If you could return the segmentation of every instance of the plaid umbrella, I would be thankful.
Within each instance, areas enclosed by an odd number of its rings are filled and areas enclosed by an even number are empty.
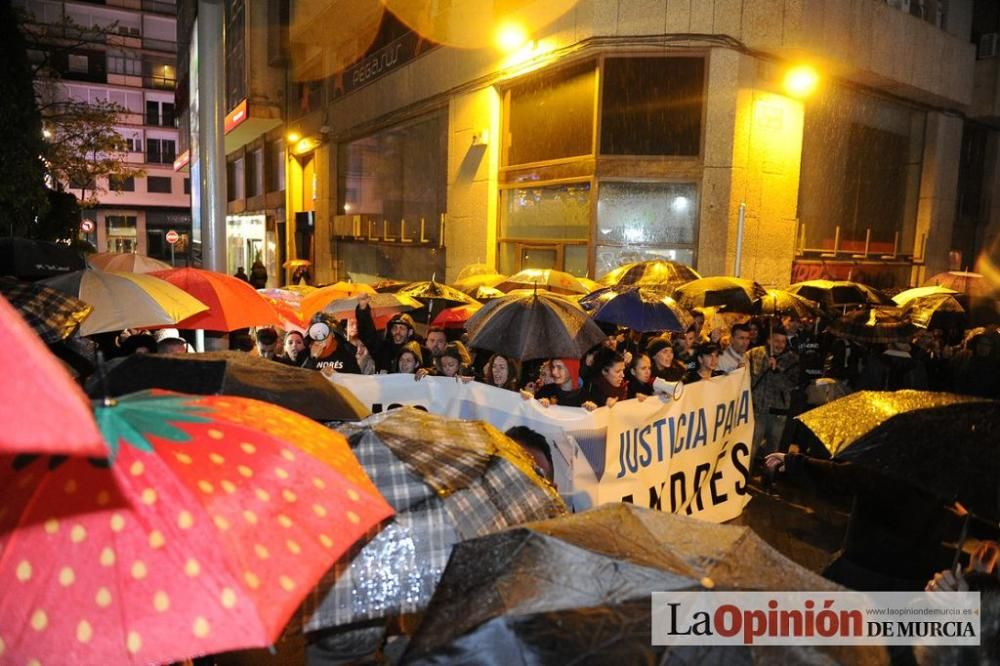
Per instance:
[[[93,307],[81,300],[57,290],[35,283],[23,282],[13,277],[0,277],[0,291],[34,331],[38,334],[45,343],[52,344],[68,338],[93,311]]]
[[[406,407],[371,417],[365,422],[343,428],[366,473],[398,515],[355,556],[342,558],[305,603],[305,632],[370,620],[378,620],[422,610],[429,600],[455,543],[525,522],[559,516],[566,510],[554,488],[534,473],[532,462],[520,447],[487,423],[449,419]]]

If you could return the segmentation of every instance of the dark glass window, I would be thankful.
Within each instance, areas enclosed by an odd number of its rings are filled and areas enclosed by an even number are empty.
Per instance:
[[[183,183],[183,193],[190,195],[191,191],[191,178],[185,177]]]
[[[175,123],[174,108],[174,104],[172,103],[163,102],[161,105],[161,126],[173,127]]]
[[[135,192],[135,183],[133,177],[123,178],[119,178],[112,176],[109,179],[109,186],[112,191],[123,192]]]
[[[147,179],[147,192],[154,193],[172,193],[172,179],[168,177],[148,176]]]
[[[146,101],[146,125],[157,126],[160,124],[160,118],[159,103],[155,101]]]
[[[704,99],[704,59],[698,58],[631,57],[606,59],[604,69],[601,126],[601,150],[602,154],[696,156],[700,153],[701,124]]]
[[[507,129],[509,140],[506,164],[511,165],[522,164],[592,154],[592,143],[594,116],[595,68],[593,63],[585,64],[534,79],[519,85],[511,90],[509,100],[509,119]]]

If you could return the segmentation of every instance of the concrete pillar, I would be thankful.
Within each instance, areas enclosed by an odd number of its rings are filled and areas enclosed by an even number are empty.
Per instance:
[[[789,282],[794,252],[803,127],[803,108],[801,102],[756,87],[757,62],[754,58],[729,50],[712,50],[709,67],[705,138],[705,151],[698,249],[698,270],[705,275],[731,275],[735,262],[737,227],[740,203],[746,204],[741,276],[769,285],[784,286]]]
[[[227,203],[226,158],[224,144],[225,99],[224,8],[221,0],[199,0],[197,24],[198,57],[199,133],[199,158],[201,173],[201,195],[202,265],[204,269],[226,272],[226,207]]]
[[[336,180],[335,166],[331,158],[337,147],[329,143],[323,143],[315,150],[314,165],[316,177],[315,206],[316,215],[314,237],[315,241],[315,264],[312,273],[316,284],[325,284],[335,282],[339,277],[336,273],[332,254],[333,216],[336,212],[336,202],[333,198],[334,194],[333,184]]]
[[[951,248],[952,231],[956,214],[958,177],[962,136],[962,119],[934,112],[928,112],[926,126],[920,189],[913,253],[915,258],[924,258],[923,275],[917,266],[912,280],[914,284],[920,284],[925,279],[937,273],[948,270],[948,255]]]
[[[500,135],[500,95],[495,88],[490,87],[451,97],[449,109],[448,139],[447,216],[445,235],[446,253],[446,280],[451,283],[465,265],[472,263],[486,263],[496,267],[498,184],[499,159],[502,139]]]

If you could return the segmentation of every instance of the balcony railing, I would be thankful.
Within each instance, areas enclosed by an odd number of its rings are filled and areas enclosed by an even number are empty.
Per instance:
[[[177,6],[175,3],[161,2],[154,0],[142,0],[141,7],[143,11],[155,13],[167,14],[176,16],[177,11]]]
[[[172,90],[176,88],[176,79],[172,78],[152,76],[143,76],[143,86],[147,88],[151,88],[168,90]]]

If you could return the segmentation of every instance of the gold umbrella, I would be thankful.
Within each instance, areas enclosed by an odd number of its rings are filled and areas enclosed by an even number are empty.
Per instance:
[[[137,273],[113,273],[90,269],[42,280],[42,284],[79,298],[94,307],[94,312],[80,325],[80,334],[84,336],[130,328],[138,328],[171,326],[191,316],[207,310],[207,305],[172,284],[147,274]]]

